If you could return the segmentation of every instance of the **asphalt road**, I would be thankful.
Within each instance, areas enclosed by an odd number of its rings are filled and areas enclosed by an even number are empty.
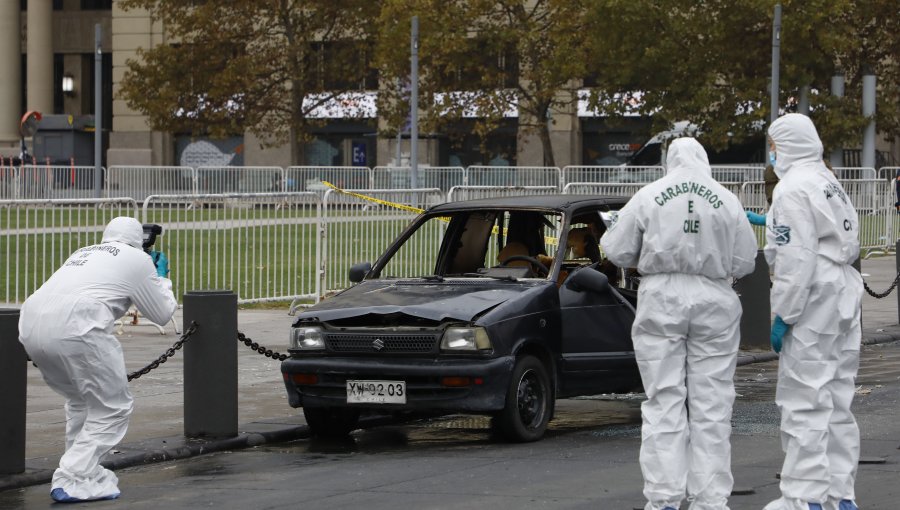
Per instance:
[[[603,396],[560,402],[558,414],[542,442],[512,445],[492,436],[487,418],[459,415],[357,431],[345,442],[326,442],[308,439],[225,452],[119,470],[122,499],[91,504],[91,508],[166,509],[192,509],[207,507],[223,509],[265,509],[292,508],[392,510],[399,508],[465,509],[473,508],[642,509],[641,476],[637,461],[640,442],[640,396]],[[884,460],[878,464],[861,463],[857,485],[860,509],[895,509],[900,498],[900,342],[865,346],[854,408],[863,435],[863,461]],[[734,410],[733,463],[737,494],[730,499],[731,510],[758,509],[778,495],[776,474],[783,459],[777,434],[778,412],[773,401],[777,362],[740,366],[736,379],[739,396]],[[52,507],[47,484],[0,492],[0,509],[34,509]]]

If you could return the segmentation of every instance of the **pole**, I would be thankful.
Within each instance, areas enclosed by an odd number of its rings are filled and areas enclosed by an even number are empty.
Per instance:
[[[753,272],[738,280],[735,288],[740,297],[743,312],[741,317],[740,328],[741,347],[745,349],[758,348],[769,349],[769,327],[771,318],[769,267],[762,250],[758,250],[755,268]]]
[[[102,32],[100,24],[95,24],[95,47],[94,62],[95,66],[94,75],[94,94],[95,98],[94,119],[95,124],[94,145],[94,192],[95,198],[101,198],[102,174],[102,130],[103,132],[102,120]]]
[[[18,338],[19,309],[0,309],[0,389],[0,410],[0,475],[21,473],[25,471],[27,365],[27,356]]]
[[[810,87],[807,85],[800,88],[799,94],[798,109],[798,113],[809,116],[810,110],[809,99],[809,95]]]
[[[780,37],[781,27],[782,7],[779,3],[775,5],[774,11],[772,44],[771,85],[770,94],[771,98],[770,105],[770,124],[777,119],[779,111],[779,104],[780,76],[779,72],[780,60]]]
[[[412,16],[411,29],[411,96],[410,100],[411,130],[410,134],[411,146],[410,158],[411,180],[411,188],[418,188],[418,82],[418,49],[419,21],[417,16]]]
[[[831,91],[833,96],[838,97],[843,97],[845,89],[845,79],[842,72],[838,71],[832,78],[831,83]],[[830,160],[832,167],[839,167],[843,166],[843,147],[836,147],[831,150]]]
[[[875,119],[876,107],[876,77],[873,70],[867,66],[863,72],[862,82],[863,86],[862,109],[862,113],[869,121],[864,131],[862,148],[861,163],[863,167],[875,168],[875,147],[876,125]]]
[[[237,363],[237,295],[229,290],[197,290],[188,292],[184,296],[184,327],[188,328],[192,322],[196,322],[199,328],[184,345],[184,436],[189,437],[234,437],[238,434]]]

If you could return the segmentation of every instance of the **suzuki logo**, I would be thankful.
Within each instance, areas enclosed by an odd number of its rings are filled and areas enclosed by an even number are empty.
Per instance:
[[[385,346],[385,344],[383,340],[379,338],[377,338],[373,341],[372,345],[373,349],[377,351],[381,351]]]

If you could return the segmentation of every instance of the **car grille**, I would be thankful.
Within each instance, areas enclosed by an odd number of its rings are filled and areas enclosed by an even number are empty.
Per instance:
[[[428,353],[436,351],[439,336],[433,333],[417,334],[370,334],[348,333],[326,333],[326,347],[334,352],[351,353],[366,353],[370,354],[385,353]]]

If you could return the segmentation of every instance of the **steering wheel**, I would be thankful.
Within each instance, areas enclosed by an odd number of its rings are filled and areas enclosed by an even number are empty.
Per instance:
[[[549,269],[535,257],[524,255],[513,255],[500,262],[499,267],[506,267],[510,262],[517,261],[525,261],[530,263],[532,267],[538,275],[544,277],[549,275]]]

